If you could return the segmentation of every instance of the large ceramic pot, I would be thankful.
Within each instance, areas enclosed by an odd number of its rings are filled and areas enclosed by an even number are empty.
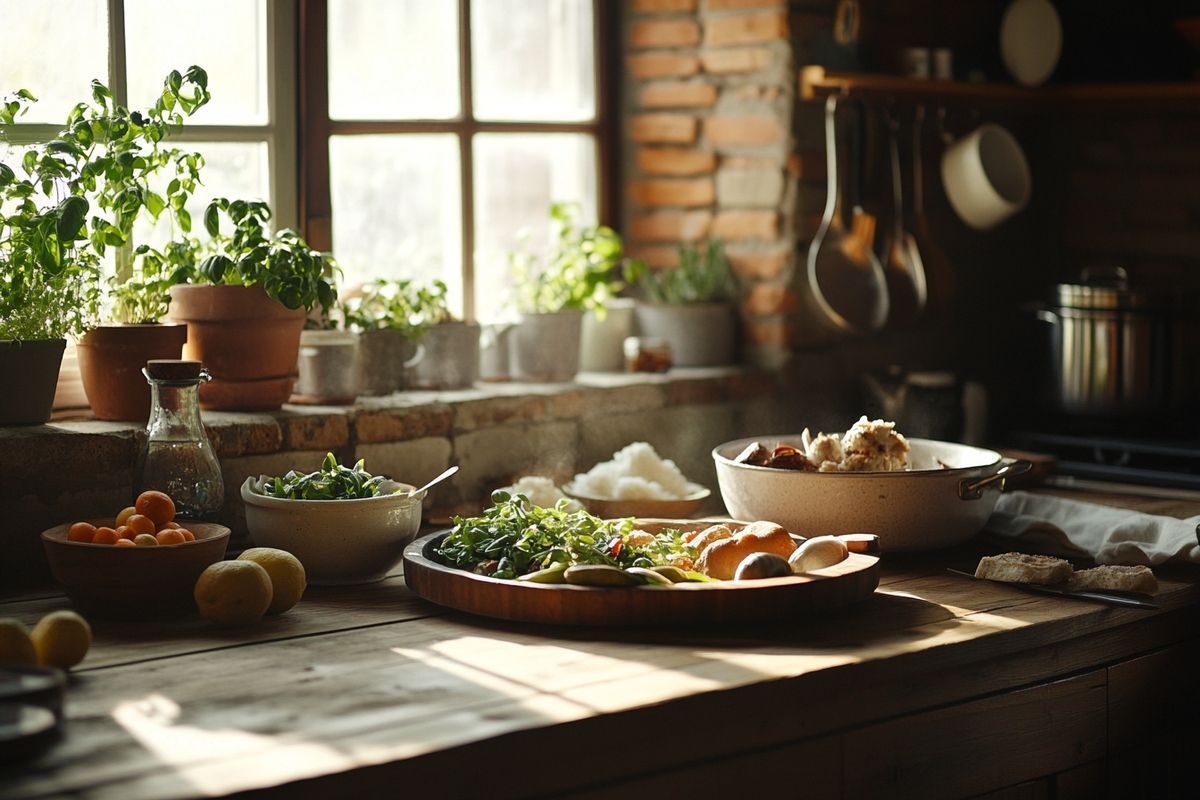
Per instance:
[[[670,344],[673,365],[683,367],[728,365],[734,362],[736,350],[736,322],[733,307],[729,304],[665,305],[639,303],[635,310],[638,333],[642,336],[663,339]]]
[[[557,313],[522,314],[521,320],[514,330],[512,375],[515,380],[555,382],[571,381],[579,371],[581,334],[583,311],[562,311]]]
[[[188,323],[188,339],[183,352],[184,359],[201,361],[214,379],[201,386],[200,401],[203,409],[266,410],[279,408],[291,395],[295,381],[300,335],[306,317],[304,309],[289,309],[266,293],[261,286],[230,286],[180,285],[171,288],[170,321]]]
[[[471,387],[480,377],[480,327],[477,323],[459,322],[445,322],[430,327],[419,340],[424,349],[423,355],[410,375],[412,388],[433,389],[459,389]]]
[[[0,425],[42,424],[48,421],[51,411],[64,349],[66,344],[64,339],[47,340],[0,341],[0,374],[11,380],[20,382],[19,390],[0,393]]]
[[[361,394],[374,396],[385,395],[405,389],[407,385],[407,372],[419,364],[426,351],[421,343],[408,340],[398,332],[390,329],[378,329],[361,332],[359,342],[359,380]]]
[[[187,338],[187,324],[134,324],[101,326],[87,332],[77,344],[78,361],[85,392],[95,417],[104,420],[146,422],[150,409],[150,388],[142,372],[148,360],[179,359]]]

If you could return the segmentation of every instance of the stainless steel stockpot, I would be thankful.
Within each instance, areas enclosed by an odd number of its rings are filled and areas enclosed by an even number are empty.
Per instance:
[[[1168,404],[1170,360],[1170,316],[1166,308],[1147,292],[1130,289],[1125,271],[1118,268],[1101,272],[1085,270],[1079,284],[1058,284],[1055,289],[1055,305],[1038,310],[1038,317],[1048,325],[1052,404],[1061,412],[1113,416],[1140,415],[1162,409]]]

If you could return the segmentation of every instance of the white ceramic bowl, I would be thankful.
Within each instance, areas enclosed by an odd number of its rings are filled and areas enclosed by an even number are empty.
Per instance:
[[[936,467],[939,460],[950,468],[929,468],[890,472],[804,472],[737,464],[732,460],[752,442],[760,442],[769,449],[780,443],[800,443],[800,434],[748,438],[722,444],[713,450],[720,490],[729,515],[734,519],[774,521],[794,533],[809,537],[825,534],[870,533],[879,535],[881,548],[886,552],[927,550],[956,545],[969,539],[981,529],[994,508],[1005,478],[1029,470],[1028,462],[1006,460],[993,451],[958,444],[909,438],[911,463],[919,467]]]
[[[415,536],[421,523],[423,491],[409,498],[406,493],[416,487],[390,481],[381,484],[383,492],[401,488],[402,493],[355,500],[293,500],[268,497],[254,490],[265,477],[248,478],[241,488],[249,533],[256,546],[276,548],[290,552],[304,564],[308,583],[314,585],[341,585],[374,582],[382,579],[401,559],[404,548]]]

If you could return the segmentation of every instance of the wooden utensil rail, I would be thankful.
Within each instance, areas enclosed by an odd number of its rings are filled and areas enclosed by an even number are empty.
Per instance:
[[[1015,786],[1063,797],[1100,795],[1180,778],[1198,744],[1195,724],[1174,734],[1169,722],[1196,707],[1195,666],[1200,658],[1200,574],[1161,571],[1160,612],[1114,608],[1022,592],[945,573],[945,567],[969,564],[978,553],[966,552],[884,563],[880,588],[867,602],[822,618],[777,625],[633,631],[534,627],[447,613],[412,596],[399,574],[371,586],[312,590],[292,612],[249,629],[222,632],[197,619],[170,624],[96,625],[96,644],[69,687],[65,739],[33,764],[0,766],[0,797],[174,798],[225,795],[252,790],[279,797],[357,796],[389,787],[420,787],[433,796],[609,796],[615,793],[750,796],[774,789],[810,796],[963,796]],[[67,601],[51,595],[0,603],[0,614],[30,622]]]

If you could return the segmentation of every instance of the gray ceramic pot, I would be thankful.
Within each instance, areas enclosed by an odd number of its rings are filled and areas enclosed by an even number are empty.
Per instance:
[[[20,380],[22,390],[7,392],[0,400],[0,425],[42,424],[48,421],[51,411],[61,363],[66,343],[64,339],[47,340],[0,341],[0,372],[12,380]]]
[[[515,380],[534,381],[563,382],[572,380],[579,371],[580,347],[583,311],[562,311],[557,313],[534,314],[522,314],[521,321],[514,330],[512,345],[513,368],[512,375]]]
[[[358,335],[352,332],[329,330],[308,330],[301,333],[298,367],[298,377],[291,402],[298,403],[341,405],[353,403],[358,394],[359,375],[358,362]]]
[[[718,366],[734,363],[736,350],[736,322],[733,308],[731,304],[661,305],[639,303],[635,310],[638,332],[641,336],[664,339],[671,347],[673,365],[682,367],[697,366]]]
[[[365,395],[385,395],[406,388],[406,372],[418,364],[424,354],[424,347],[405,338],[398,332],[388,329],[361,332],[359,342],[359,378],[360,392]]]
[[[463,322],[447,322],[430,327],[419,341],[424,348],[424,354],[410,375],[412,388],[435,389],[458,389],[471,387],[480,377],[480,327],[477,323]]]

